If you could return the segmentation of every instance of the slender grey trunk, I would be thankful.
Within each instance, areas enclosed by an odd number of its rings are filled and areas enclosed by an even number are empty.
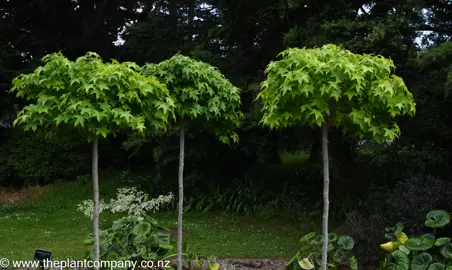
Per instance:
[[[323,236],[322,245],[322,270],[327,270],[327,262],[328,240],[328,226],[329,204],[329,167],[328,144],[328,121],[326,120],[323,126],[322,131],[322,143],[323,165],[324,186],[323,195],[323,225],[322,232]]]
[[[179,188],[178,219],[178,244],[177,259],[178,265],[177,269],[182,270],[183,263],[182,256],[182,227],[183,205],[183,181],[184,159],[185,137],[185,125],[181,123],[180,130],[180,146],[179,163],[178,182]]]
[[[98,170],[98,140],[97,138],[92,141],[92,170],[93,192],[93,228],[94,250],[94,260],[99,262],[100,258],[99,235],[99,193]]]

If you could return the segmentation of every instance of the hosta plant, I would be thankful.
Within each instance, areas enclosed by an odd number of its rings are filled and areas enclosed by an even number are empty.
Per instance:
[[[286,268],[287,270],[291,269],[295,270],[304,269],[308,270],[313,269],[320,269],[322,258],[322,235],[317,235],[314,231],[301,237],[300,241],[303,245],[293,258],[287,263]],[[327,265],[328,269],[351,269],[355,270],[358,269],[358,263],[356,258],[351,253],[354,246],[354,241],[352,237],[348,236],[339,236],[331,232],[328,236],[328,258]]]
[[[425,225],[433,230],[432,232],[416,237],[409,238],[403,231],[404,227],[403,223],[399,222],[393,227],[385,228],[385,238],[390,241],[380,246],[385,252],[384,256],[380,262],[380,270],[452,270],[452,247],[451,238],[447,237],[437,237],[437,228],[443,228],[449,225],[450,221],[450,213],[440,210],[432,210],[426,216]]]
[[[168,229],[158,224],[156,220],[148,216],[144,215],[142,219],[132,216],[124,217],[113,222],[112,227],[106,230],[101,230],[99,235],[100,241],[100,258],[103,260],[132,260],[137,261],[162,260],[177,255],[172,253],[175,246]],[[93,245],[92,233],[84,241],[84,245]],[[86,255],[92,259],[94,254],[92,251]]]

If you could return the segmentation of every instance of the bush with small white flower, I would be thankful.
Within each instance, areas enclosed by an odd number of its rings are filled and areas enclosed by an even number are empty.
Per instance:
[[[173,194],[161,195],[157,198],[149,199],[149,195],[132,187],[130,188],[118,188],[117,197],[108,203],[101,200],[99,206],[100,212],[109,211],[113,213],[127,213],[127,216],[113,222],[112,227],[106,230],[102,230],[99,235],[100,241],[100,255],[102,260],[155,260],[174,256],[177,254],[169,254],[174,248],[174,243],[168,229],[158,224],[157,220],[152,218],[147,215],[148,212],[156,212],[165,204],[170,203],[174,198]],[[87,200],[78,205],[78,210],[82,212],[87,216],[93,218],[93,201]],[[91,233],[84,241],[84,245],[93,245],[93,237]],[[88,258],[93,258],[93,251],[87,253]]]

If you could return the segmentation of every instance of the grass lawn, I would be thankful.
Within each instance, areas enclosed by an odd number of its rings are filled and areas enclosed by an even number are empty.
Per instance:
[[[284,164],[292,165],[297,164],[302,164],[308,161],[309,157],[309,153],[308,153],[304,151],[300,151],[293,153],[282,151],[280,154],[281,162]]]
[[[81,259],[89,248],[82,244],[84,239],[91,231],[91,220],[76,210],[78,204],[83,200],[91,198],[91,186],[89,182],[74,181],[62,184],[57,184],[47,187],[47,191],[36,197],[23,200],[14,204],[0,204],[0,258],[5,257],[9,259],[32,259],[35,248],[46,249],[52,251],[55,259],[64,259],[68,258]],[[300,224],[294,224],[287,220],[266,219],[261,217],[249,217],[218,214],[186,213],[184,217],[184,233],[191,250],[207,256],[214,255],[220,258],[270,258],[291,256],[296,252],[299,236],[313,228],[305,228]],[[107,200],[115,195],[116,188],[120,186],[117,181],[111,180],[108,176],[100,181],[101,198]],[[164,225],[171,229],[177,228],[177,214],[172,212],[160,212],[152,215]],[[101,213],[101,228],[107,227],[119,216],[108,213]]]

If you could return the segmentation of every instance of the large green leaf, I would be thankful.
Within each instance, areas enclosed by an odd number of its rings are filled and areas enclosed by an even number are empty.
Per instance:
[[[411,263],[411,270],[426,270],[433,259],[431,255],[428,253],[423,253],[415,256],[414,257]]]
[[[449,243],[445,245],[440,248],[440,252],[444,257],[448,259],[452,259],[452,243]]]
[[[397,222],[394,228],[395,229],[394,233],[399,233],[403,231],[404,227],[404,223],[402,222]]]
[[[436,239],[435,243],[434,244],[434,245],[439,247],[451,242],[451,238],[447,237],[444,237]]]
[[[292,266],[293,267],[295,267],[296,264],[299,268],[298,264],[295,263],[295,261],[298,261],[300,253],[299,250],[291,259],[286,265],[286,269],[288,269]]]
[[[354,257],[356,256],[351,256],[353,257],[350,257],[348,261],[349,263],[350,268],[353,270],[358,270],[358,262],[356,258]]]
[[[336,250],[335,246],[332,244],[328,244],[327,248],[327,252],[329,253],[334,251],[335,250]]]
[[[343,262],[345,255],[345,251],[343,249],[339,249],[338,251],[337,249],[333,256],[333,260],[335,263],[339,263]]]
[[[339,246],[345,250],[349,250],[353,249],[355,243],[354,242],[353,238],[349,236],[342,236],[338,239],[337,243]]]
[[[444,227],[450,223],[450,214],[445,211],[441,210],[434,210],[429,212],[426,216],[426,218],[425,225],[432,228],[440,228]]]
[[[334,242],[338,240],[338,238],[337,234],[333,233],[329,233],[331,234],[328,234],[328,243],[330,243]]]
[[[408,239],[406,243],[405,242],[405,247],[413,251],[422,251],[430,249],[434,244],[433,240],[431,238],[424,236],[421,237],[413,238]]]
[[[408,256],[404,253],[401,251],[397,250],[393,252],[392,252],[389,257],[391,259],[387,262],[386,266],[386,270],[408,270],[410,261]]]
[[[314,232],[309,232],[311,233],[306,234],[299,239],[301,240],[299,240],[301,243],[306,242],[315,236],[317,234]]]
[[[310,261],[308,258],[304,258],[300,260],[299,259],[298,263],[301,268],[307,270],[313,269],[314,267],[314,266]]]
[[[159,248],[167,250],[171,250],[175,248],[174,247],[173,245],[165,244],[159,244]]]
[[[408,255],[409,255],[411,251],[404,246],[405,245],[400,245],[398,248],[398,249]]]
[[[143,236],[147,234],[151,231],[152,227],[152,225],[148,222],[140,222],[132,229],[131,233],[134,235],[139,236]]]
[[[321,245],[322,243],[322,235],[317,235],[315,236],[309,240],[309,244],[312,245]]]
[[[434,263],[430,265],[427,270],[445,270],[445,268],[446,268],[444,264],[438,263]]]

